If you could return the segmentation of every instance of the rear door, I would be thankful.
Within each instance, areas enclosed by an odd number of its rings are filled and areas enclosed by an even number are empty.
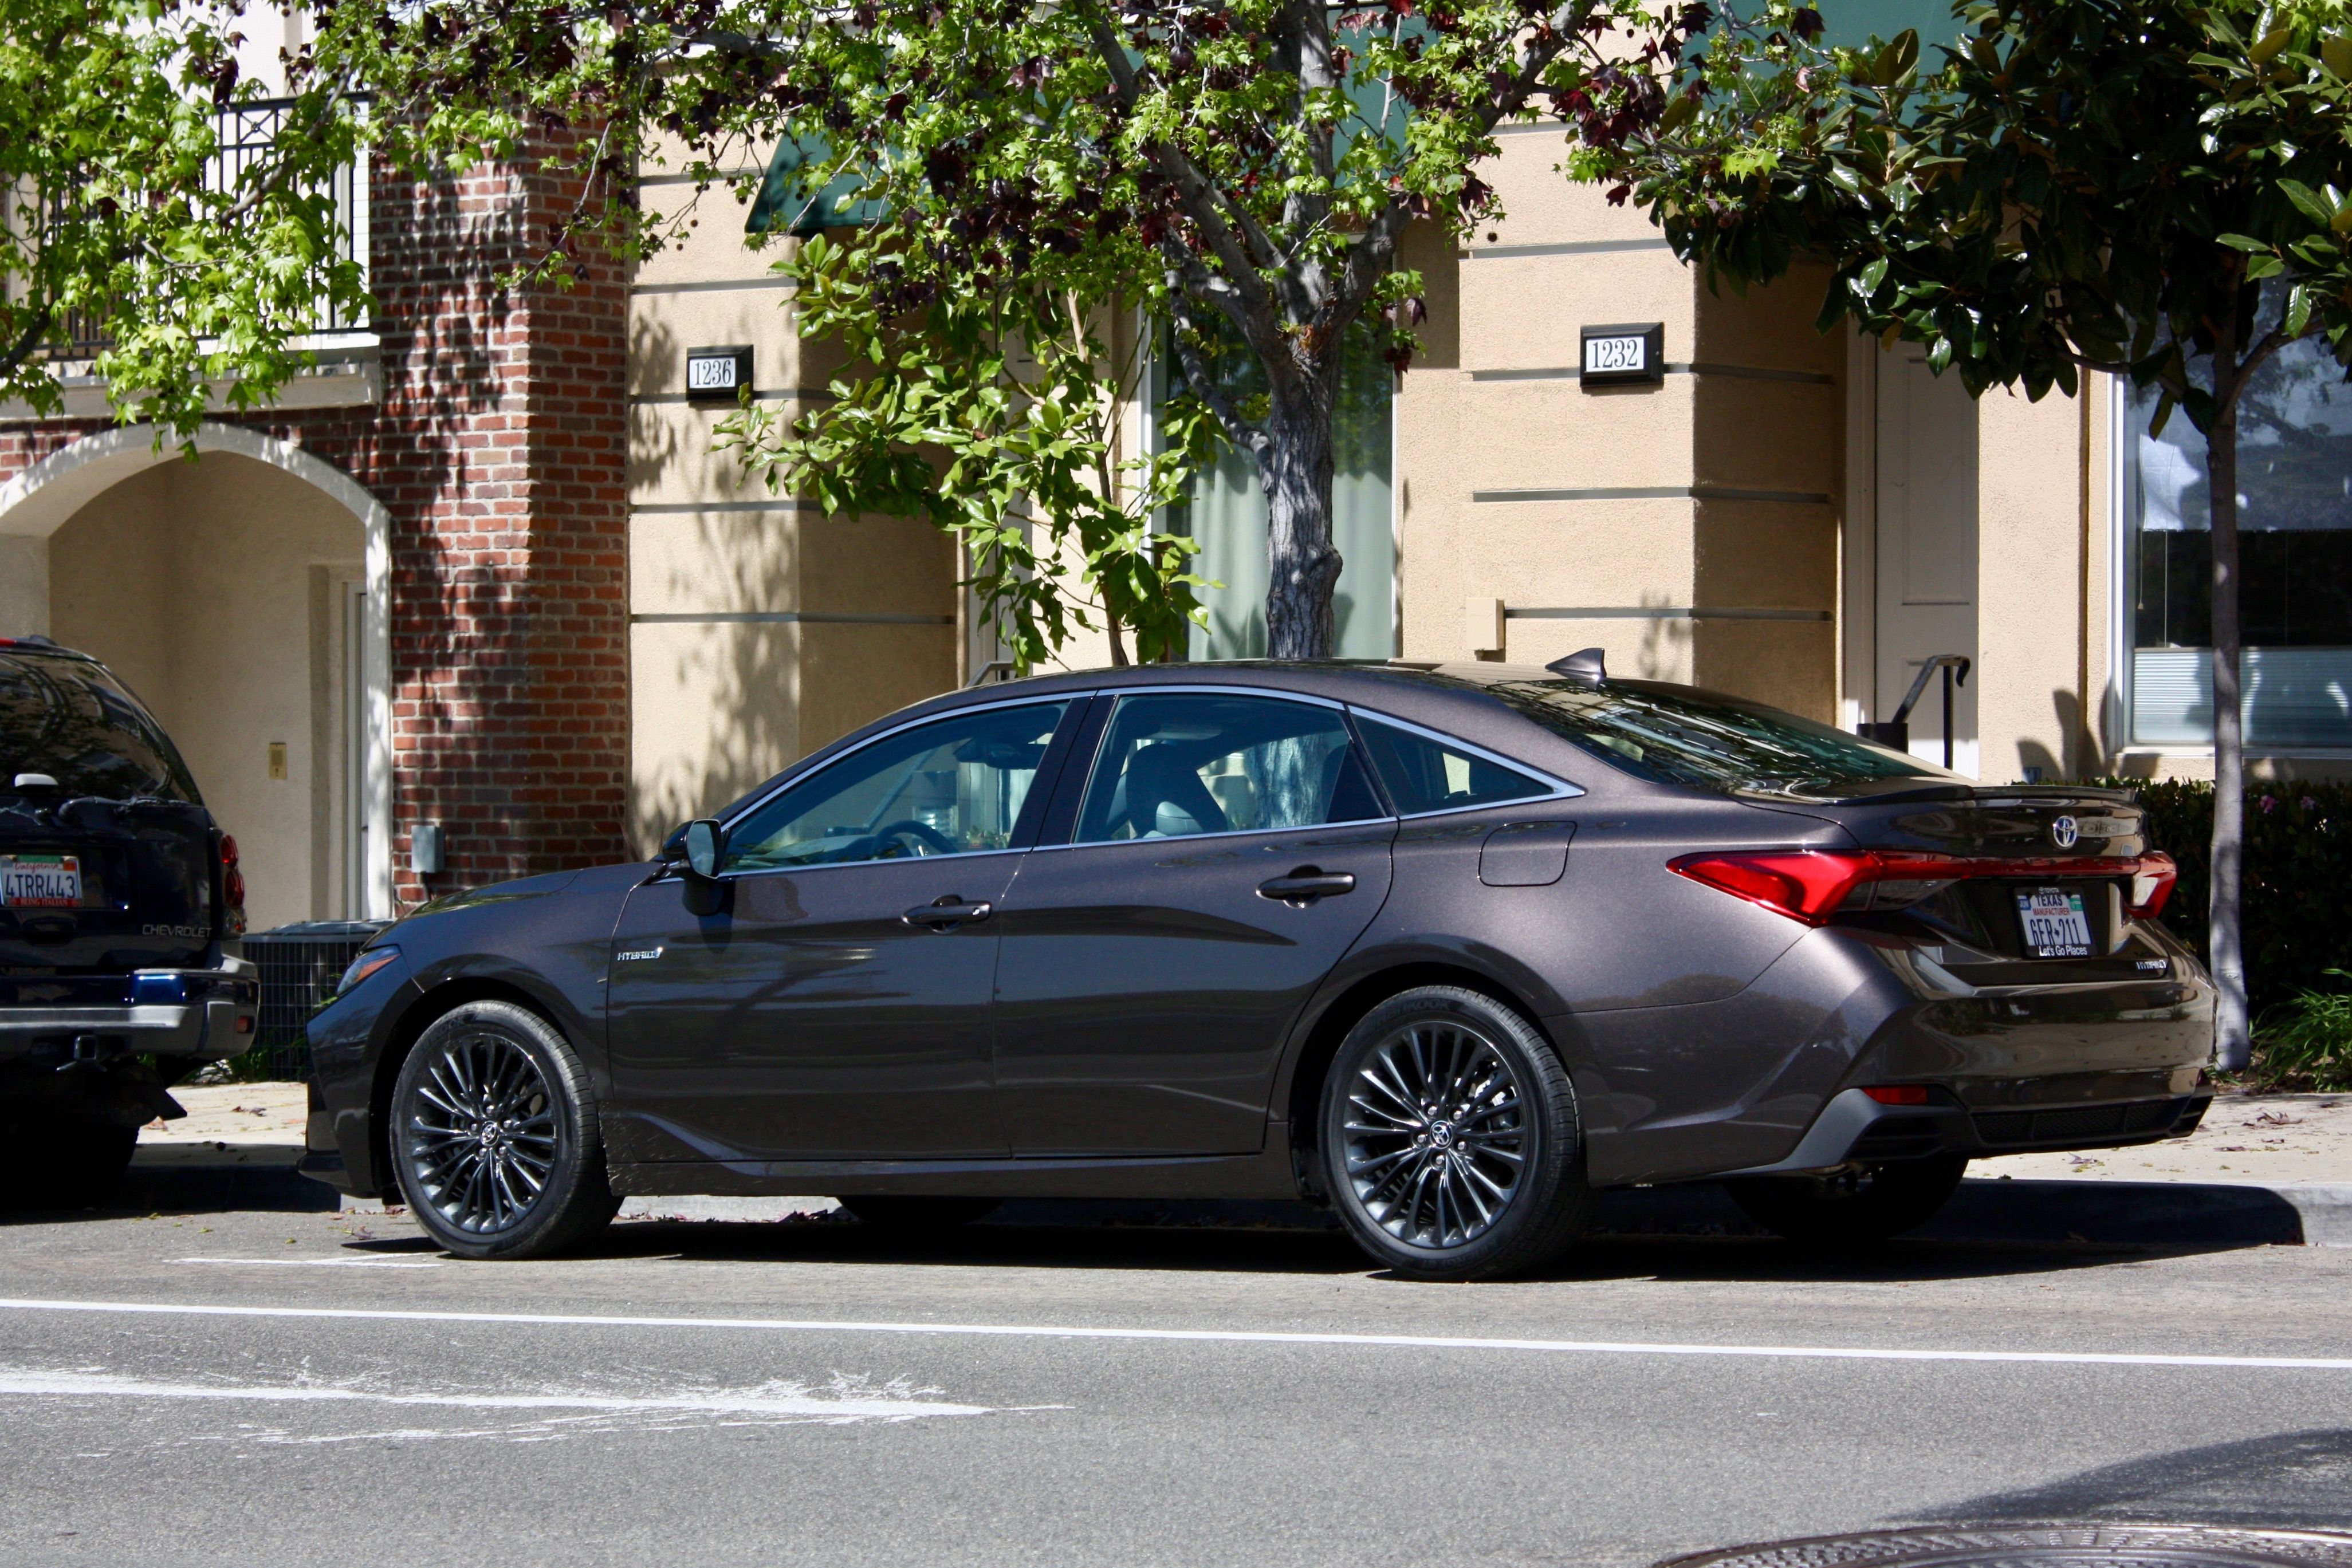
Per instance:
[[[996,1070],[1004,1125],[1014,1154],[1132,1155],[1249,1154],[1263,1146],[1276,1062],[1300,1009],[1386,900],[1393,831],[1337,706],[1269,695],[1166,689],[1116,697],[1091,769],[1066,769],[1070,788],[1084,779],[1069,843],[1032,852],[1004,902],[996,996]]]

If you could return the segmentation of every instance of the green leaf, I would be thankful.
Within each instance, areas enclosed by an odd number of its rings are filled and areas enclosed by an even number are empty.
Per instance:
[[[2266,66],[2283,51],[2293,39],[2293,30],[2288,27],[2280,27],[2261,38],[2248,51],[2248,58],[2257,67]]]
[[[2245,267],[2244,276],[2250,282],[2277,275],[2284,271],[2285,264],[2280,257],[2271,255],[2250,257]]]
[[[1669,135],[1682,129],[1696,118],[1698,109],[1697,99],[1685,95],[1675,97],[1661,116],[1658,128],[1659,135]]]
[[[2265,242],[2246,235],[2224,233],[2217,236],[2218,243],[2244,252],[2267,255],[2273,247]]]
[[[2324,224],[2331,223],[2336,214],[2336,208],[2321,195],[2298,181],[2281,177],[2276,183],[2277,186],[2298,209],[2315,221]]]
[[[2352,38],[2339,35],[2324,39],[2319,46],[2320,57],[2329,70],[2341,79],[2352,80]]]
[[[2307,330],[2312,314],[2313,301],[2308,285],[2298,284],[2291,290],[2283,323],[2285,331],[2290,338],[2300,338]]]

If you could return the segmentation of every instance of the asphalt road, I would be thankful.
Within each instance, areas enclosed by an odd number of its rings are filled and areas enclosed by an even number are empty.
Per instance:
[[[932,1244],[886,1246],[850,1224],[624,1223],[595,1257],[536,1264],[464,1264],[432,1252],[399,1216],[171,1213],[0,1220],[0,1562],[14,1564],[793,1564],[1644,1563],[1707,1546],[1905,1523],[2097,1519],[2352,1527],[2352,1250],[2273,1246],[2195,1253],[1902,1243],[1864,1260],[1810,1258],[1772,1241],[1725,1239],[1596,1240],[1544,1281],[1427,1287],[1372,1274],[1339,1238],[1289,1231],[982,1227]]]

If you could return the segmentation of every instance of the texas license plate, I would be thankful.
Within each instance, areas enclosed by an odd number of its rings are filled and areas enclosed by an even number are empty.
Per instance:
[[[2017,893],[2016,896],[2026,949],[2035,958],[2085,957],[2091,955],[2091,936],[2083,897],[2079,892],[2048,886]]]
[[[11,908],[71,908],[80,904],[82,896],[82,875],[77,856],[0,856],[0,904]]]

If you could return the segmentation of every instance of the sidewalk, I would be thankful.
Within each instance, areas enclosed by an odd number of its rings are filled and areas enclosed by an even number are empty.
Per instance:
[[[1915,1234],[1927,1239],[1999,1242],[2091,1241],[2193,1246],[2271,1243],[2352,1246],[2352,1094],[2219,1096],[2197,1134],[2187,1140],[2093,1153],[2011,1155],[1974,1162],[1959,1194],[1937,1219]],[[302,1084],[257,1083],[175,1090],[189,1116],[142,1130],[133,1176],[242,1176],[227,1190],[258,1198],[264,1186],[332,1207],[331,1192],[293,1173],[302,1151],[308,1092]],[[1262,1224],[1329,1226],[1330,1218],[1301,1205],[1267,1202],[1233,1205],[1035,1200],[1008,1203],[997,1220],[1014,1224]],[[1719,1186],[1696,1184],[1606,1193],[1596,1228],[1613,1234],[1757,1234]],[[820,1214],[835,1207],[827,1197],[632,1197],[621,1211],[624,1219],[764,1220]]]

